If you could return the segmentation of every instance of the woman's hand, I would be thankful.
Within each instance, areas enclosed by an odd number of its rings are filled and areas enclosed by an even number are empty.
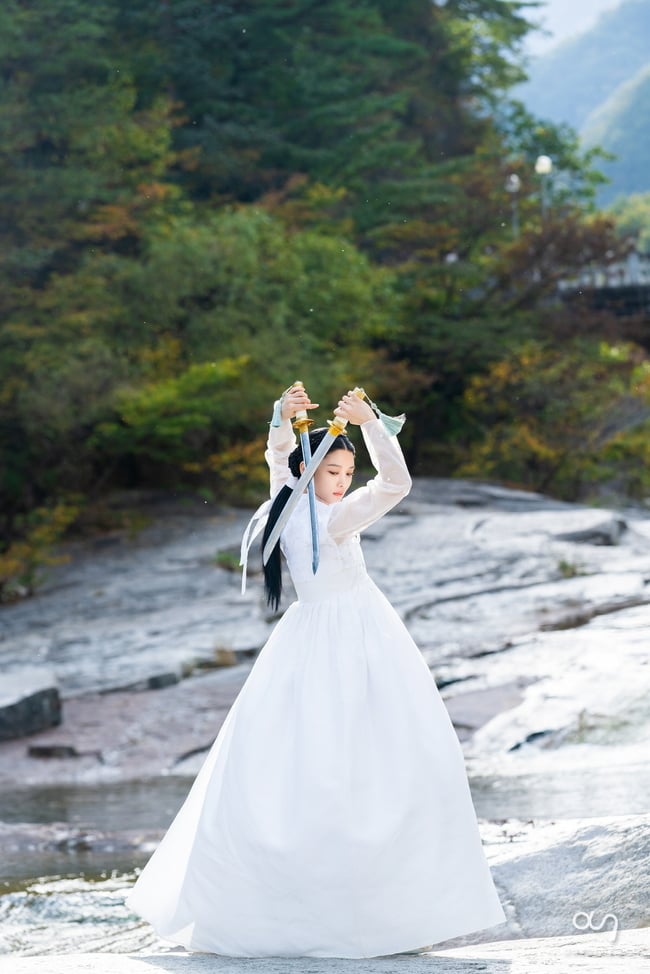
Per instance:
[[[350,390],[347,394],[342,397],[334,411],[334,415],[338,416],[355,425],[359,425],[371,419],[375,419],[375,414],[369,405],[362,399]]]
[[[298,411],[318,408],[319,403],[312,403],[304,387],[294,385],[288,389],[282,398],[281,415],[283,420],[294,417]]]

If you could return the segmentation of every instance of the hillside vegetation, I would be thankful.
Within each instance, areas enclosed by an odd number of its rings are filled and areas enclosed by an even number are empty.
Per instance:
[[[237,0],[228,6],[152,0],[6,0],[0,17],[0,598],[30,589],[56,538],[73,525],[84,525],[110,491],[140,488],[198,492],[207,499],[253,502],[266,490],[262,454],[271,402],[293,378],[302,378],[326,414],[344,389],[360,382],[383,407],[408,412],[402,440],[415,473],[491,472],[506,480],[575,497],[615,471],[621,488],[642,491],[648,435],[631,438],[630,423],[598,423],[588,414],[595,387],[603,409],[646,397],[645,354],[615,320],[557,301],[557,281],[616,257],[619,242],[609,221],[590,210],[599,179],[592,155],[581,152],[571,132],[539,121],[510,100],[526,31],[526,4],[496,0],[322,2]],[[543,215],[534,160],[549,153],[565,183],[552,186]],[[522,180],[515,201],[505,188],[512,172]],[[498,381],[499,401],[491,406],[484,382]],[[570,371],[558,367],[557,350],[570,349]]]

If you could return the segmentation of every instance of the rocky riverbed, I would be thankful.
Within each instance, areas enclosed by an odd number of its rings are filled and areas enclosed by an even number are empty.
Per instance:
[[[563,504],[540,496],[459,481],[419,480],[399,508],[363,536],[369,570],[406,621],[435,677],[464,747],[482,837],[509,923],[435,948],[435,962],[479,943],[483,952],[464,954],[466,965],[445,970],[550,970],[569,949],[576,970],[635,969],[630,960],[648,956],[650,813],[650,664],[650,517],[642,510],[611,511]],[[122,905],[123,894],[177,809],[274,622],[264,608],[258,576],[242,598],[239,575],[225,567],[236,548],[249,512],[207,509],[163,511],[132,540],[120,533],[69,547],[70,562],[54,569],[38,597],[0,609],[0,674],[32,670],[26,681],[54,673],[62,703],[62,722],[47,730],[0,744],[0,951],[25,958],[12,971],[32,970],[28,955],[65,954],[51,970],[87,970],[72,958],[89,950],[132,955],[100,970],[139,970],[136,959],[147,954],[149,970],[183,970],[180,956],[161,961],[161,944]],[[401,963],[421,965],[429,958],[402,957]]]

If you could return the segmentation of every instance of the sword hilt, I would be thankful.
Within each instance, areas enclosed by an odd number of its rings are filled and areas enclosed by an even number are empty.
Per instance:
[[[298,430],[299,434],[307,432],[310,426],[313,425],[313,421],[309,418],[307,410],[303,409],[296,412],[294,419],[293,427]],[[292,384],[295,386],[304,389],[304,382],[297,380]]]
[[[348,421],[340,417],[334,417],[333,420],[328,421],[329,433],[335,437],[345,432]],[[365,390],[361,387],[355,387],[351,392],[363,400],[366,396]]]

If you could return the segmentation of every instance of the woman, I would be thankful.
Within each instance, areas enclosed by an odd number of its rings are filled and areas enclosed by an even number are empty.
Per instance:
[[[406,496],[412,483],[399,445],[367,403],[350,392],[341,399],[334,414],[359,427],[377,475],[365,485],[347,494],[354,469],[354,448],[347,437],[337,437],[314,475],[321,564],[313,574],[308,496],[305,491],[279,539],[297,593],[255,661],[180,812],[134,886],[126,904],[152,923],[160,936],[192,949],[234,956],[300,956],[360,958],[412,951],[506,921],[483,850],[459,741],[427,664],[394,609],[367,574],[358,535]],[[277,404],[265,454],[271,473],[271,495],[279,501],[267,507],[266,538],[304,464],[289,419],[300,410],[316,408],[302,386],[292,386]],[[275,605],[280,593],[278,554],[264,575],[268,600]]]

